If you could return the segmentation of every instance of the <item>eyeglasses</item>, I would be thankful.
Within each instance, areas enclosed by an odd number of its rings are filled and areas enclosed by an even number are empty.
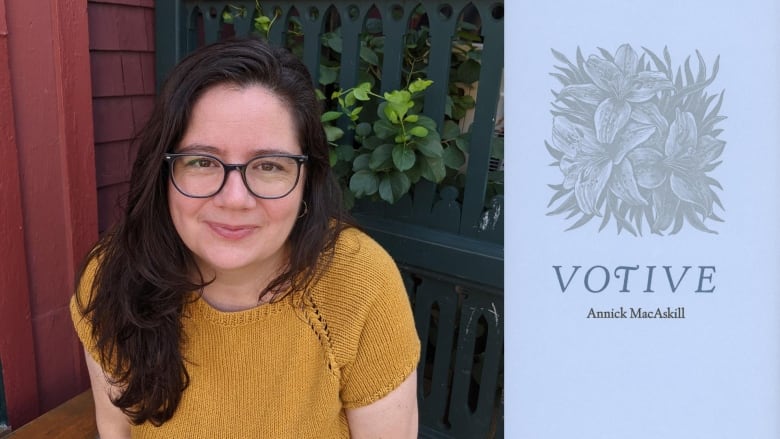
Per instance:
[[[246,187],[250,193],[259,198],[268,199],[276,199],[284,197],[291,193],[299,181],[301,165],[309,160],[307,155],[276,154],[266,154],[255,157],[245,164],[226,164],[218,158],[207,154],[182,154],[166,153],[163,158],[169,165],[173,184],[179,192],[186,196],[194,198],[206,198],[216,195],[224,186],[229,172],[235,170],[239,172]]]

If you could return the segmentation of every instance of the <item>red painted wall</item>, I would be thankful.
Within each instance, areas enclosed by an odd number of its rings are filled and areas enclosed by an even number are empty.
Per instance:
[[[104,231],[114,222],[118,213],[118,204],[126,191],[135,150],[131,140],[147,119],[152,107],[155,91],[154,50],[154,12],[152,0],[89,0],[89,41],[91,65],[95,136],[96,174],[98,191],[99,231]]]
[[[3,163],[10,163],[10,173],[1,172],[3,212],[0,216],[3,240],[9,239],[2,249],[3,262],[0,267],[0,351],[10,427],[17,427],[42,412],[51,409],[88,386],[81,350],[73,332],[67,304],[74,288],[76,268],[97,237],[97,226],[90,75],[89,67],[86,0],[59,0],[55,2],[31,2],[27,0],[0,0],[0,9],[5,15],[0,35],[0,122]]]
[[[0,177],[0,245],[3,253],[0,272],[0,360],[3,366],[3,380],[9,412],[15,414],[16,419],[28,419],[38,412],[38,392],[35,369],[35,360],[29,299],[29,289],[26,252],[24,241],[24,228],[17,145],[8,49],[8,32],[5,0],[0,0],[0,163],[4,164]]]
[[[0,163],[4,164],[0,176],[0,356],[10,426],[16,428],[89,387],[81,346],[73,332],[67,304],[75,286],[74,275],[83,258],[97,239],[98,230],[105,230],[113,222],[117,204],[125,190],[135,152],[130,141],[149,115],[155,90],[154,73],[153,0],[60,0],[52,2],[34,2],[27,0],[0,0]]]

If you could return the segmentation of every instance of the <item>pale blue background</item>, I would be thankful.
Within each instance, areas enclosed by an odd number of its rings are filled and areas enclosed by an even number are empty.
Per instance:
[[[780,57],[780,19],[773,1],[555,1],[507,2],[506,75],[507,232],[506,437],[524,439],[725,438],[780,439],[780,154],[780,102],[778,64]],[[696,48],[703,54],[709,72],[716,57],[720,54],[720,70],[714,83],[705,90],[710,94],[726,91],[720,114],[729,118],[717,126],[725,131],[718,137],[727,142],[720,167],[710,174],[725,187],[718,193],[727,211],[716,210],[727,222],[709,224],[720,233],[715,236],[699,232],[687,224],[677,236],[635,238],[625,232],[617,236],[613,222],[599,234],[597,220],[571,232],[563,232],[573,221],[544,215],[552,192],[545,185],[560,182],[562,177],[543,145],[551,140],[550,89],[560,90],[560,83],[548,74],[558,63],[549,49],[554,48],[573,60],[578,45],[586,58],[602,47],[612,52],[627,42],[641,55],[642,45],[660,55],[668,45],[675,69],[690,55],[696,73]],[[603,293],[560,292],[552,265],[621,265],[716,265],[714,294],[694,294],[689,291],[621,294],[613,284]],[[589,308],[621,307],[685,306],[686,320],[591,320],[584,318]],[[659,267],[655,282],[666,280]]]

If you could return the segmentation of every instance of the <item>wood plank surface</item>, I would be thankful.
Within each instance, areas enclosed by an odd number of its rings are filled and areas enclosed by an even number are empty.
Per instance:
[[[88,390],[17,429],[12,431],[8,439],[37,439],[41,438],[64,439],[97,439],[97,431],[94,412],[94,402],[91,390]]]

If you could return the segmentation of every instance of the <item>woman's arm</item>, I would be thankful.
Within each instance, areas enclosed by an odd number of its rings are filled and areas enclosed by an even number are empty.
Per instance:
[[[418,411],[416,390],[417,386],[416,370],[397,388],[378,401],[365,406],[346,410],[347,417],[350,429],[351,437],[355,439],[406,439],[417,438],[418,430]]]
[[[85,351],[86,364],[88,369],[95,403],[96,419],[99,435],[101,439],[128,439],[131,437],[130,432],[130,424],[126,415],[117,407],[112,404],[111,400],[111,396],[115,396],[119,390],[107,381],[104,372],[98,363],[94,360],[90,354]]]

